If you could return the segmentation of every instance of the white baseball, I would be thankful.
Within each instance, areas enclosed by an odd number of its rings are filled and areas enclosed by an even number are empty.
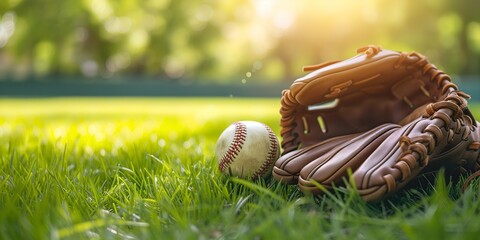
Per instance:
[[[225,174],[247,179],[255,179],[261,177],[268,177],[271,173],[272,168],[275,162],[278,158],[280,154],[280,147],[276,136],[270,127],[262,123],[254,121],[240,121],[232,124],[224,130],[217,141],[216,150],[216,158],[221,172]]]

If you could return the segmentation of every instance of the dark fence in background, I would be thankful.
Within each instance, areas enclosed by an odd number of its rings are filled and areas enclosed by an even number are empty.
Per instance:
[[[0,82],[0,96],[5,97],[53,97],[76,96],[103,96],[107,97],[122,96],[172,97],[272,97],[280,97],[282,90],[289,87],[289,84],[251,84],[247,83],[243,84],[208,84],[194,83],[188,84],[147,81],[105,82],[74,81],[64,82],[49,82],[28,81],[24,82]]]
[[[280,97],[282,90],[289,87],[291,83],[276,83],[268,84],[252,83],[223,85],[217,84],[207,84],[195,83],[185,84],[171,82],[153,81],[145,81],[140,81],[35,81],[0,81],[0,97],[63,97],[70,96],[99,97],[103,96],[108,97],[133,96],[162,97]],[[460,89],[468,93],[472,96],[472,101],[476,101],[480,102],[480,82],[474,78],[456,78]]]

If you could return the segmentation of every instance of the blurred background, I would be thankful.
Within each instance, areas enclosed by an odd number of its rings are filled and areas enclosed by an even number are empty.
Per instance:
[[[0,5],[0,94],[4,96],[35,95],[192,95],[244,96],[251,95],[279,96],[281,90],[303,74],[301,66],[352,57],[358,47],[370,44],[377,44],[388,49],[403,51],[417,51],[427,56],[430,61],[454,77],[454,81],[469,88],[474,97],[480,94],[480,13],[480,0],[407,0],[393,1],[371,0],[242,0],[232,1],[210,0],[1,0]]]

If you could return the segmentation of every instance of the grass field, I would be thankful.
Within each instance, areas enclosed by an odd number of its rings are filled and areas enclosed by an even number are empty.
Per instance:
[[[279,133],[279,99],[201,99],[97,98],[54,98],[50,99],[0,99],[0,239],[301,239],[478,239],[480,232],[480,198],[478,181],[474,182],[464,194],[460,193],[459,186],[438,181],[422,189],[405,190],[379,203],[364,203],[351,189],[340,189],[319,199],[301,194],[295,186],[284,186],[272,181],[251,182],[223,176],[218,172],[214,157],[215,142],[220,133],[231,123],[238,120],[253,120],[266,123]],[[479,118],[480,110],[476,104],[472,109]]]

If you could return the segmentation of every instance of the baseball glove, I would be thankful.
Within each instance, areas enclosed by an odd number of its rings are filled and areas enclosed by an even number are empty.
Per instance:
[[[468,95],[460,91],[448,75],[438,69],[423,56],[415,52],[408,53],[384,50],[377,46],[368,46],[357,50],[358,56],[342,61],[335,61],[304,68],[313,72],[293,82],[289,90],[283,90],[281,102],[281,131],[283,152],[273,168],[273,176],[279,181],[290,184],[298,183],[303,192],[321,193],[318,184],[329,190],[332,186],[343,186],[348,178],[353,182],[361,197],[369,202],[379,200],[400,189],[414,178],[424,173],[435,171],[443,167],[449,175],[453,176],[480,169],[480,132],[477,128],[477,123],[467,107]],[[350,169],[353,175],[348,175]]]

